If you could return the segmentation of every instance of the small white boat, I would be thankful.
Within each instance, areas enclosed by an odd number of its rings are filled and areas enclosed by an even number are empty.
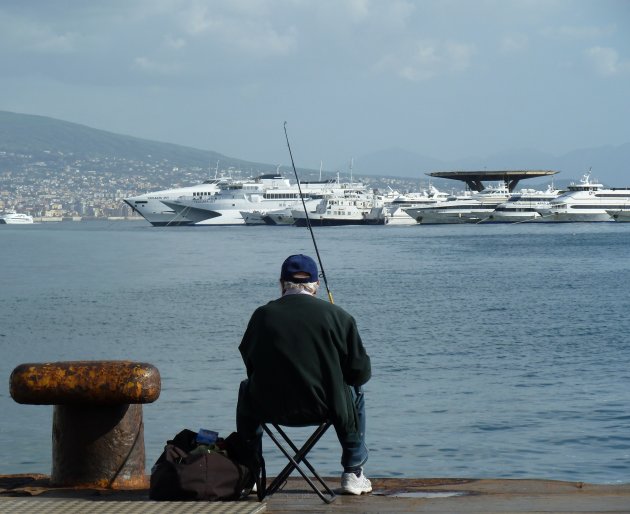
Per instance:
[[[279,209],[267,211],[263,218],[264,223],[268,225],[293,225],[295,222],[292,212],[297,209],[295,206],[292,206]],[[317,198],[308,198],[304,200],[304,204],[300,203],[297,204],[298,210],[301,205],[302,208],[302,212],[305,207],[309,213],[316,208],[323,199],[318,197],[324,197],[329,195],[325,194],[323,195],[317,195]]]
[[[411,217],[405,209],[412,208],[432,206],[441,201],[447,200],[450,195],[440,191],[430,184],[429,191],[425,190],[419,193],[394,194],[391,200],[385,198],[386,204],[384,210],[384,223],[387,225],[417,225],[416,219]]]
[[[264,216],[266,215],[266,211],[252,210],[254,211],[239,211],[246,225],[265,225]]]
[[[34,224],[33,217],[29,215],[21,213],[17,213],[12,210],[8,210],[3,213],[0,213],[0,224]]]
[[[293,207],[287,207],[287,208],[269,211],[263,217],[263,221],[268,225],[292,225],[295,221],[292,215]]]
[[[384,204],[383,197],[375,194],[365,193],[364,191],[348,190],[340,194],[334,195],[321,200],[314,210],[307,212],[310,224],[317,226],[361,225],[368,224],[384,224]],[[293,209],[292,214],[296,226],[307,226],[307,214],[302,210]]]

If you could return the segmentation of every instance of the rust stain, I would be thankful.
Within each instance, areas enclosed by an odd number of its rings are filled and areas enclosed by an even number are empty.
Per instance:
[[[126,361],[72,361],[68,362],[38,363],[22,364],[14,369],[10,379],[10,393],[16,402],[31,404],[67,404],[71,403],[104,404],[147,403],[155,401],[159,396],[161,388],[159,371],[151,364]]]

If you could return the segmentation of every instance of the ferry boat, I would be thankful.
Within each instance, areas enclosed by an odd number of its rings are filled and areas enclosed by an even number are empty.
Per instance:
[[[196,198],[205,198],[215,195],[224,187],[233,182],[231,179],[222,178],[208,179],[201,184],[152,192],[133,197],[123,199],[133,210],[142,216],[154,226],[169,226],[190,225],[194,221],[177,212],[172,208],[166,205],[163,201],[175,200],[180,197],[185,196],[190,196]]]
[[[491,186],[479,192],[461,196],[451,196],[447,200],[428,206],[405,208],[406,212],[420,224],[449,224],[478,223],[487,220],[497,206],[507,201],[512,195],[505,184]]]
[[[256,210],[260,213],[288,208],[297,208],[301,205],[300,190],[296,184],[292,184],[288,179],[276,174],[270,174],[261,176],[254,180],[229,185],[214,195],[206,197],[181,197],[175,200],[163,201],[166,205],[180,215],[189,219],[196,225],[241,225],[246,223],[242,213],[252,213]],[[339,179],[313,182],[300,182],[300,187],[304,198],[320,200],[339,191],[343,191],[348,187],[356,187],[365,188],[364,184],[347,184],[339,183]]]
[[[542,217],[539,210],[549,208],[551,200],[557,198],[562,192],[551,185],[544,191],[540,191],[532,189],[523,189],[519,192],[512,195],[505,203],[499,204],[484,222],[501,223],[513,223],[539,221]]]
[[[34,222],[33,217],[29,215],[22,213],[18,213],[13,210],[8,210],[3,213],[0,213],[0,224],[33,224]]]
[[[540,221],[545,222],[607,222],[614,221],[608,211],[626,209],[630,204],[630,188],[607,188],[598,182],[590,182],[591,170],[582,177],[579,184],[573,183],[567,187],[567,191],[550,202],[549,207],[539,211],[542,216]]]

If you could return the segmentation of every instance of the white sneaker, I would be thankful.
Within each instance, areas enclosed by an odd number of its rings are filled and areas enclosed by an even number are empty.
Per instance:
[[[342,473],[340,493],[345,494],[360,495],[364,493],[370,493],[372,490],[372,486],[370,480],[366,478],[362,471],[359,477],[354,473]]]
[[[251,494],[256,494],[257,492],[257,485],[255,482],[252,487],[249,491],[246,489],[243,490],[241,494],[242,497]]]

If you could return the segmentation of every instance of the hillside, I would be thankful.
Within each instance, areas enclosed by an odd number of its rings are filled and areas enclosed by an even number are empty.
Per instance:
[[[224,167],[234,166],[240,168],[250,167],[276,169],[270,165],[252,163],[229,157],[216,152],[201,150],[173,144],[153,141],[113,133],[47,117],[0,111],[0,151],[14,153],[38,155],[50,152],[71,155],[81,158],[110,157],[149,162],[169,161],[181,166],[196,166],[205,168],[219,159]]]

